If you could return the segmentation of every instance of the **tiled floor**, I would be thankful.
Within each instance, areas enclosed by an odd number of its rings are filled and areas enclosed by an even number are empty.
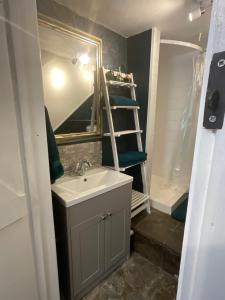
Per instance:
[[[173,277],[138,254],[134,252],[128,260],[116,271],[82,300],[174,300],[176,296],[177,280]]]

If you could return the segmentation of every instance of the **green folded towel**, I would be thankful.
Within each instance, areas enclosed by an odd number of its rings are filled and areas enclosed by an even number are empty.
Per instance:
[[[123,167],[134,164],[145,161],[147,158],[147,154],[144,152],[132,151],[128,151],[130,152],[122,153],[118,154],[119,164],[122,168]]]
[[[123,96],[118,96],[114,95],[116,96],[110,96],[110,101],[112,106],[137,106],[139,105],[137,101],[131,99]]]
[[[64,174],[64,170],[62,164],[61,164],[58,150],[57,145],[55,139],[54,133],[51,125],[47,109],[45,106],[46,129],[47,135],[48,152],[49,158],[49,163],[50,175],[51,183],[54,183],[56,179],[60,178]]]
[[[121,167],[125,167],[130,165],[134,165],[140,162],[144,162],[147,158],[147,154],[144,152],[133,151],[129,151],[129,152],[122,153],[118,153],[119,166]],[[103,159],[103,164],[106,165],[110,166],[114,165],[114,162],[112,157]]]

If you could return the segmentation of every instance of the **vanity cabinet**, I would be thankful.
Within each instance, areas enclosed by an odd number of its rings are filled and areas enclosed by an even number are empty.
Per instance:
[[[87,292],[93,288],[123,262],[129,256],[130,246],[130,224],[131,182],[120,187],[104,193],[78,204],[68,207],[63,206],[56,194],[53,194],[53,202],[56,237],[59,274],[60,285],[63,296],[66,300],[74,300],[81,299]]]

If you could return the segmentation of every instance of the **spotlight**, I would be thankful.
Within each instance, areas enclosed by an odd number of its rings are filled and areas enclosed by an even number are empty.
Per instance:
[[[74,66],[77,62],[79,60],[75,57],[73,58],[72,59],[72,63]]]
[[[85,53],[86,54],[82,54],[79,58],[80,63],[84,65],[87,65],[89,63],[90,59],[89,55]]]
[[[189,13],[189,21],[191,22],[199,18],[205,13],[206,9],[208,9],[212,6],[213,2],[213,0],[195,0],[195,1],[197,4],[197,8]]]
[[[201,7],[198,8],[193,11],[189,13],[189,21],[191,22],[199,18],[205,13],[205,9]]]

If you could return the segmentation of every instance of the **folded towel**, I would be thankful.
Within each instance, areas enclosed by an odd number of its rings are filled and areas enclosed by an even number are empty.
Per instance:
[[[129,151],[125,153],[120,153],[118,154],[119,164],[122,168],[123,167],[134,164],[145,161],[147,158],[147,154],[144,152],[133,151]]]
[[[132,99],[122,96],[121,96],[113,95],[115,96],[110,96],[111,107],[112,106],[137,106],[139,105],[138,102]]]
[[[134,165],[140,162],[144,162],[147,158],[147,154],[145,152],[133,151],[127,151],[129,152],[122,153],[118,153],[119,166],[121,167],[125,167],[130,165]],[[103,160],[103,164],[106,165],[110,166],[114,165],[113,157],[108,157],[104,159]]]
[[[63,175],[64,174],[64,170],[62,165],[60,161],[59,153],[54,134],[50,121],[49,115],[46,106],[45,109],[46,128],[47,136],[48,151],[49,159],[49,163],[50,175],[51,183],[54,183],[56,179],[57,179]]]

